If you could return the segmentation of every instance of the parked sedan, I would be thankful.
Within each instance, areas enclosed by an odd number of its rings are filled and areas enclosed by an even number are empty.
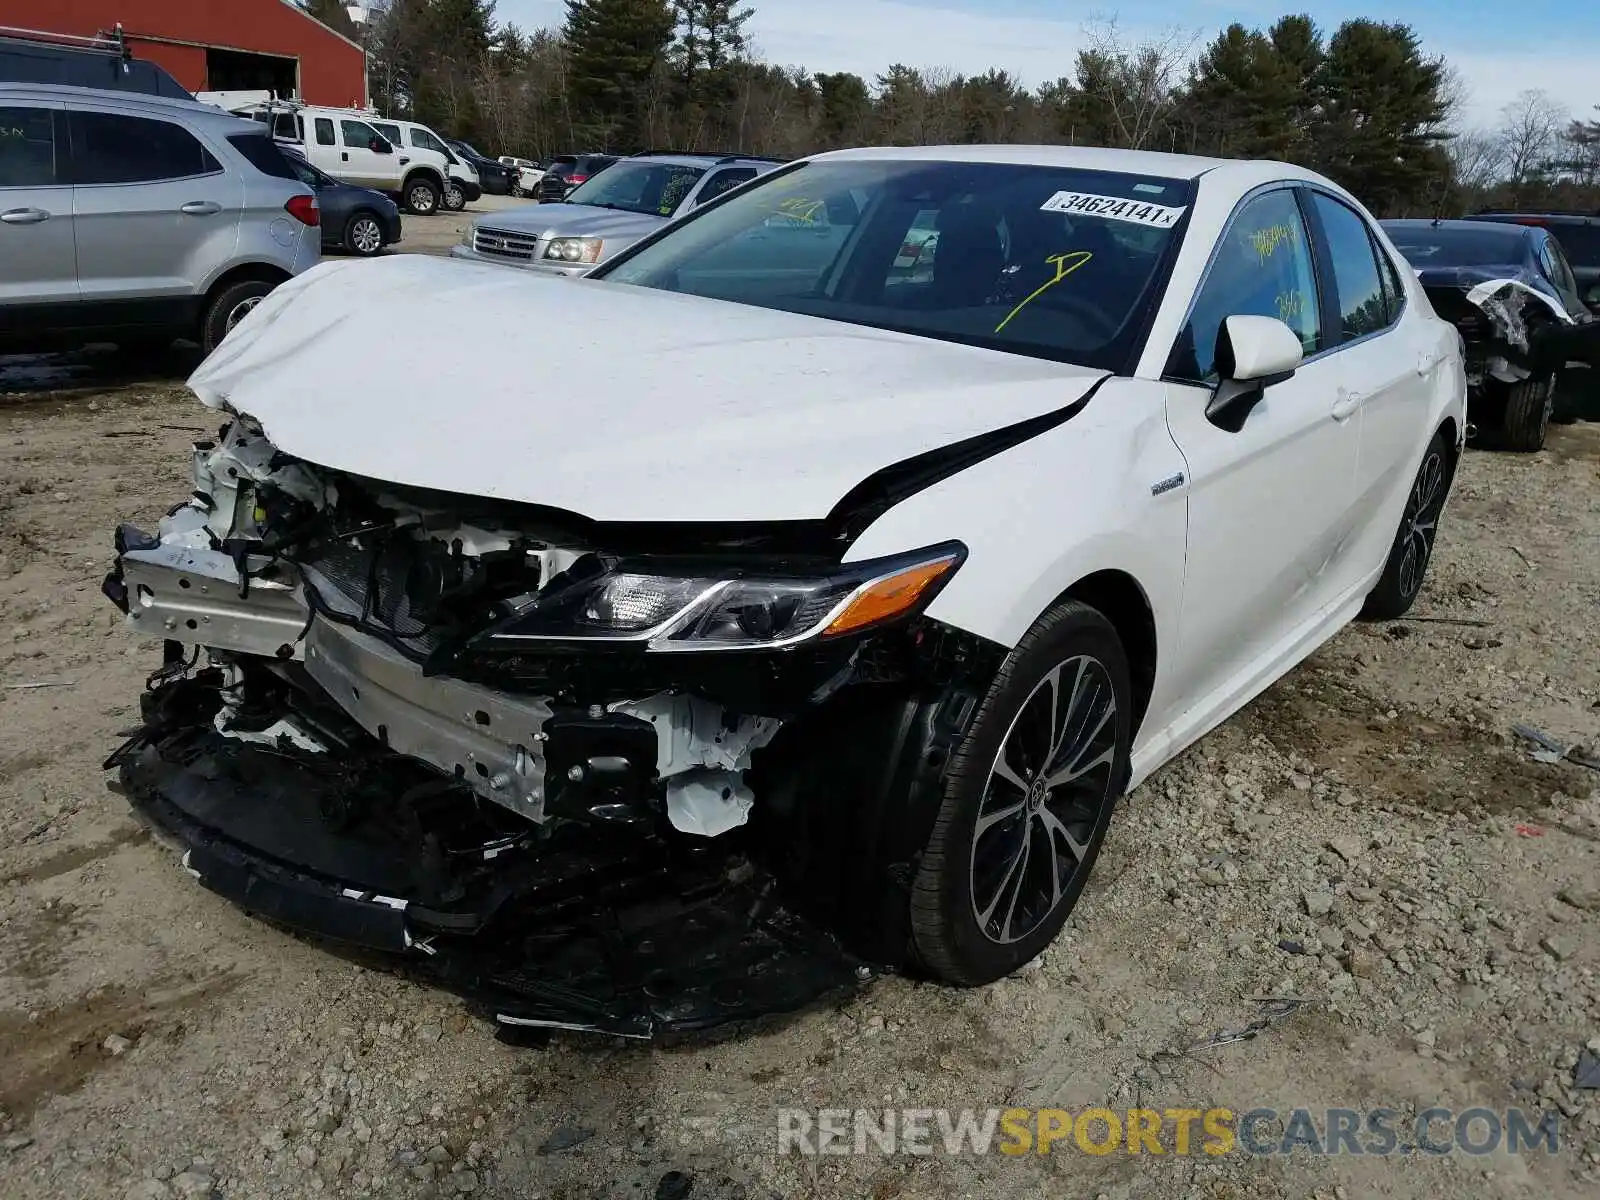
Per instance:
[[[645,1036],[788,1010],[899,965],[963,986],[1001,979],[1049,946],[1081,895],[1119,800],[1357,617],[1396,618],[1417,600],[1463,443],[1465,379],[1459,343],[1367,210],[1333,183],[1298,167],[1100,149],[966,146],[844,150],[771,171],[574,281],[401,255],[355,270],[326,266],[278,289],[189,383],[226,425],[192,455],[193,489],[152,534],[122,526],[106,594],[167,648],[141,698],[144,727],[111,757],[136,808],[184,847],[188,873],[216,892],[292,926],[391,952],[482,1000],[503,1022]],[[529,339],[582,365],[582,403],[525,386]],[[940,234],[931,270],[896,265],[920,213]]]
[[[1465,344],[1473,422],[1512,450],[1537,451],[1543,447],[1549,423],[1555,418],[1559,379],[1569,367],[1587,367],[1600,361],[1600,326],[1588,309],[1561,246],[1546,229],[1531,226],[1473,221],[1389,220],[1383,227],[1410,263],[1438,314],[1455,325]]]
[[[362,257],[373,257],[402,238],[402,222],[398,206],[383,193],[342,182],[323,172],[291,149],[283,148],[284,155],[301,181],[315,190],[322,213],[322,240],[324,249],[341,249]]]
[[[447,145],[465,161],[476,169],[484,193],[495,195],[511,195],[517,176],[516,170],[484,155],[469,143],[461,140],[447,140]]]

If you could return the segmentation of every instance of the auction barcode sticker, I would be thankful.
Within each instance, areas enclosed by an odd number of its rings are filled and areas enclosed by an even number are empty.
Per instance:
[[[1173,207],[1120,197],[1065,191],[1059,191],[1041,205],[1041,211],[1048,211],[1095,216],[1160,228],[1172,228],[1186,210],[1184,206]]]

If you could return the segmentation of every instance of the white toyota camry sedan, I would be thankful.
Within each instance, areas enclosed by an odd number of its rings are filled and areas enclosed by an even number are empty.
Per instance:
[[[110,758],[137,811],[182,847],[190,874],[248,909],[311,932],[407,957],[514,1023],[647,1035],[783,1011],[891,968],[977,985],[1010,973],[1052,941],[1081,893],[1120,796],[1254,697],[1354,617],[1400,615],[1418,596],[1464,438],[1461,343],[1357,198],[1295,166],[1102,150],[1011,146],[851,150],[795,162],[718,197],[579,281],[420,258],[327,264],[276,289],[197,371],[190,386],[225,422],[194,454],[194,491],[150,532],[122,525],[106,595],[167,648],[143,698],[144,726]],[[529,391],[514,367],[531,353],[560,356],[562,388]]]

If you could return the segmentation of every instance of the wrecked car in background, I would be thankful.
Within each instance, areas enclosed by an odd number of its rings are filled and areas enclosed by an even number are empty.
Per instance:
[[[227,419],[193,454],[193,491],[150,532],[121,525],[105,593],[166,650],[142,698],[143,725],[109,759],[132,802],[204,885],[279,923],[401,956],[486,1005],[502,1022],[648,1036],[791,1010],[895,967],[970,986],[1012,973],[1054,939],[1083,889],[1120,795],[1244,704],[1357,614],[1403,614],[1420,591],[1466,425],[1459,345],[1356,201],[1319,177],[1292,167],[1083,148],[951,147],[838,152],[777,169],[574,280],[410,257],[328,265],[272,295],[192,377],[192,390]],[[586,363],[583,411],[541,402],[504,368],[532,335]],[[903,262],[908,233],[932,226],[939,240],[931,265]],[[364,338],[393,348],[380,362],[352,368],[347,346]]]
[[[1437,314],[1457,327],[1465,345],[1473,424],[1510,450],[1537,451],[1543,447],[1549,423],[1568,416],[1558,409],[1560,377],[1571,367],[1587,369],[1600,362],[1600,326],[1587,307],[1561,245],[1545,228],[1473,221],[1388,220],[1382,226],[1412,266]]]

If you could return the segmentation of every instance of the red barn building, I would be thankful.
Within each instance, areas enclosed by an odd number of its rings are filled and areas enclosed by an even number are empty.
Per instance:
[[[0,0],[0,25],[85,37],[114,29],[120,23],[134,57],[160,64],[191,92],[268,89],[318,105],[363,107],[367,102],[366,54],[362,47],[320,23],[286,0]]]

